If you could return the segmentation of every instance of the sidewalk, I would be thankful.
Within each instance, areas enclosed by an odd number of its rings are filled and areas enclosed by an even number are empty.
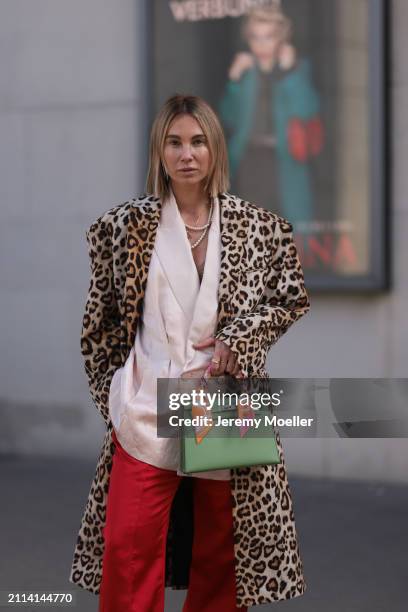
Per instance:
[[[281,610],[285,612],[406,612],[408,605],[408,488],[394,485],[298,479],[289,476],[295,511],[295,515],[308,589],[304,596],[291,601],[255,607],[250,610]],[[35,590],[73,593],[77,604],[63,608],[81,612],[97,611],[97,597],[69,583],[68,578],[75,540],[94,470],[95,464],[74,460],[1,457],[0,462],[2,489],[2,520],[3,530],[0,572],[1,579],[0,590]],[[166,612],[180,612],[186,592],[166,590]],[[46,609],[40,606],[25,606],[20,609]]]

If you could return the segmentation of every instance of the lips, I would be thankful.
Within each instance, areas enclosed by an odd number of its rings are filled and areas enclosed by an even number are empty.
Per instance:
[[[181,172],[188,173],[196,171],[198,169],[192,168],[184,168],[180,170]]]

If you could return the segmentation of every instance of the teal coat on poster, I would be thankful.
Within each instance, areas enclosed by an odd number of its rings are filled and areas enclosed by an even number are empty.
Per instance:
[[[280,183],[278,187],[281,200],[281,214],[294,224],[299,221],[310,221],[313,217],[313,197],[311,185],[310,169],[307,162],[296,161],[290,153],[288,139],[288,126],[291,119],[309,120],[316,116],[320,109],[319,97],[312,84],[310,62],[302,58],[295,68],[289,71],[271,88],[271,110],[276,132],[276,151]],[[259,68],[255,66],[246,71],[239,81],[228,80],[219,108],[219,113],[223,123],[229,132],[228,145],[231,179],[235,177],[249,139],[254,118],[259,81]]]

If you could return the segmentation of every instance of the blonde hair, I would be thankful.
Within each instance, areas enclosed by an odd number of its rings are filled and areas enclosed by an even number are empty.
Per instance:
[[[251,9],[247,14],[244,20],[242,28],[242,34],[245,39],[247,38],[249,26],[253,23],[269,23],[278,26],[282,34],[282,42],[286,42],[291,38],[292,32],[292,24],[290,19],[284,14],[279,6],[275,5],[268,7]]]
[[[163,200],[169,193],[169,182],[166,178],[163,161],[163,155],[165,139],[172,121],[179,115],[188,114],[196,119],[206,137],[210,154],[210,168],[205,187],[211,197],[215,197],[220,193],[227,191],[230,185],[229,180],[229,171],[227,149],[223,130],[216,114],[207,102],[198,96],[180,94],[176,94],[167,99],[155,118],[151,130],[149,152],[149,165],[146,183],[146,191]]]

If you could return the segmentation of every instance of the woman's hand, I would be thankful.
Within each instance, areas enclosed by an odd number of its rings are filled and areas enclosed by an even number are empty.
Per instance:
[[[241,78],[242,74],[254,65],[254,58],[252,54],[248,52],[238,52],[235,56],[231,66],[229,70],[229,80],[237,81]]]
[[[202,341],[193,345],[193,347],[199,350],[211,346],[215,346],[214,353],[211,362],[212,365],[211,370],[211,375],[216,376],[220,376],[226,372],[227,373],[238,378],[244,377],[237,362],[237,354],[230,349],[225,343],[211,336]]]
[[[295,63],[296,65],[297,55],[296,50],[294,46],[286,43],[281,46],[279,54],[279,65],[282,70],[288,70],[294,67]]]

